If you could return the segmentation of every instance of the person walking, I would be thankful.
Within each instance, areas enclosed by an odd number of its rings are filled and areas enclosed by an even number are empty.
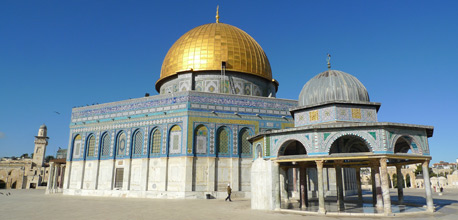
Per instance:
[[[230,186],[230,184],[228,184],[227,189],[227,193],[228,195],[226,199],[225,200],[225,201],[230,200],[228,201],[232,202],[231,198],[231,194],[232,190]]]

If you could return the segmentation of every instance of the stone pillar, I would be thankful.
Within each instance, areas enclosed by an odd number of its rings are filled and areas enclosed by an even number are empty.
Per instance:
[[[390,183],[389,188],[394,188],[393,177],[392,176],[388,174],[389,175],[389,179]]]
[[[335,161],[336,180],[337,198],[337,203],[338,211],[344,211],[345,207],[344,202],[344,194],[343,190],[342,173],[342,161]]]
[[[398,198],[398,202],[399,204],[403,204],[404,200],[403,199],[403,186],[404,180],[403,175],[401,171],[402,166],[400,165],[396,165],[397,180]]]
[[[426,194],[427,210],[430,212],[434,212],[434,206],[433,202],[431,186],[429,172],[429,160],[423,162],[422,166],[424,181],[424,185]]]
[[[215,188],[216,183],[215,180],[215,172],[216,158],[214,157],[207,157],[207,171],[208,175],[207,180],[207,190],[208,192],[217,191],[216,186]]]
[[[407,186],[407,182],[405,177],[403,175],[404,184],[404,188],[409,188]]]
[[[276,163],[272,168],[272,173],[275,174],[275,173],[279,176],[276,178],[274,177],[272,182],[275,195],[275,210],[280,210],[281,206],[281,171],[280,164]]]
[[[54,178],[53,179],[54,167],[54,162],[50,162],[49,167],[48,181],[46,190],[46,194],[53,193],[51,192],[52,188],[52,182]]]
[[[296,192],[297,192],[297,168],[292,168],[293,176],[293,191]]]
[[[376,169],[374,165],[372,165],[371,168],[371,178],[372,188],[372,192],[373,206],[375,207],[377,203],[377,188],[375,178],[376,180],[375,175]]]
[[[324,214],[326,213],[325,204],[324,192],[323,177],[323,160],[319,160],[321,161],[315,161],[317,166],[318,185],[318,192],[319,208],[318,212]]]
[[[306,169],[305,167],[301,167],[300,170],[300,188],[301,208],[304,209],[308,206],[308,193],[306,181]]]
[[[387,166],[387,158],[381,158],[380,160],[381,172],[380,172],[382,188],[383,197],[384,207],[384,213],[388,215],[392,213],[391,206],[391,204],[388,179]]]
[[[372,169],[374,173],[375,195],[375,202],[377,210],[383,210],[383,201],[381,184],[380,173],[379,163],[374,163],[371,169]]]
[[[52,190],[55,191],[57,187],[58,176],[59,172],[59,166],[57,165],[54,166],[53,179],[52,186]]]
[[[281,167],[279,168],[280,178],[280,184],[279,182],[280,190],[280,198],[283,202],[287,202],[289,200],[288,196],[287,187],[288,189],[288,184],[286,184],[287,174],[287,168],[283,168]]]
[[[362,193],[361,178],[360,171],[360,167],[356,167],[358,168],[355,168],[356,181],[357,187],[358,199],[362,204],[363,202]]]

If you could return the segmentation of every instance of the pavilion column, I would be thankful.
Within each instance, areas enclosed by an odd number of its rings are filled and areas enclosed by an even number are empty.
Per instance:
[[[47,186],[46,194],[47,194],[51,193],[52,187],[52,181],[55,179],[53,178],[54,172],[54,168],[55,164],[54,162],[50,162],[49,165],[49,170]],[[8,190],[8,186],[7,184],[7,188]]]
[[[377,202],[377,190],[375,178],[375,171],[376,169],[374,165],[372,165],[371,168],[371,176],[372,190],[373,206],[376,206]]]
[[[358,168],[355,168],[357,189],[358,196],[358,200],[362,203],[363,203],[362,193],[361,178],[360,171],[360,167],[356,167]]]
[[[430,212],[434,212],[434,206],[433,202],[431,186],[429,174],[429,160],[427,160],[423,162],[422,166],[424,181],[424,185],[426,194],[427,210]]]
[[[403,186],[404,180],[401,170],[402,166],[400,165],[396,165],[397,179],[398,198],[398,202],[399,204],[403,204],[404,201],[403,196]]]
[[[345,207],[344,202],[343,185],[342,180],[342,161],[335,161],[336,180],[337,187],[337,203],[338,211],[344,211]]]
[[[381,158],[380,160],[381,172],[380,172],[382,188],[383,197],[384,209],[385,214],[390,214],[392,213],[391,206],[390,194],[389,190],[390,190],[388,183],[387,163],[387,158]]]
[[[379,167],[379,163],[373,163],[371,169],[371,170],[373,177],[373,197],[375,191],[375,195],[374,202],[377,209],[378,210],[383,210],[383,200],[381,186],[380,171]]]
[[[318,212],[324,214],[326,213],[325,204],[324,194],[323,171],[323,160],[319,160],[321,161],[315,161],[317,166],[318,185],[318,192],[319,208]]]
[[[390,178],[389,179],[390,183],[389,188],[394,188],[393,177],[392,176],[388,174]]]
[[[304,209],[308,206],[308,193],[306,181],[306,169],[305,167],[301,167],[300,170],[300,192],[301,204],[301,208]]]
[[[279,174],[280,184],[279,182],[280,190],[280,199],[285,202],[289,201],[288,200],[288,196],[287,189],[288,186],[286,182],[287,177],[286,172],[287,174],[287,168],[285,168],[279,167]]]
[[[297,168],[292,168],[293,176],[293,191],[296,192],[297,192]]]
[[[52,185],[52,189],[55,193],[57,186],[57,184],[59,172],[59,167],[57,163],[54,167],[53,180]]]
[[[404,188],[408,188],[406,179],[408,179],[403,176],[404,184]]]

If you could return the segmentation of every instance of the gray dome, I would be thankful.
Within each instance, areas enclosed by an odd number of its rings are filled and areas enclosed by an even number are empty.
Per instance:
[[[308,106],[326,102],[337,101],[366,102],[369,102],[369,94],[364,86],[356,77],[344,72],[336,70],[328,70],[317,75],[307,82],[302,89],[299,98],[299,106]]]
[[[42,124],[40,127],[40,129],[46,129],[47,128],[45,124]]]

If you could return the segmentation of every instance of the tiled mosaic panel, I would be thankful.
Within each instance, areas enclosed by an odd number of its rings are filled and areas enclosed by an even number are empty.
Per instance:
[[[229,148],[230,142],[229,144],[230,139],[230,135],[228,130],[224,128],[218,131],[218,141],[217,146],[218,150],[218,154],[229,154]]]
[[[102,145],[102,152],[101,156],[109,156],[110,152],[110,135],[109,137],[108,133],[105,133],[102,137],[102,142],[101,147]]]
[[[94,135],[91,135],[88,141],[87,142],[87,147],[88,145],[87,150],[88,148],[87,155],[88,157],[92,157],[95,156],[95,139]]]
[[[151,154],[158,154],[160,153],[161,143],[161,133],[159,129],[155,129],[153,132],[151,140]]]
[[[143,136],[141,132],[142,131],[137,130],[134,135],[133,144],[133,153],[134,155],[138,155],[142,154],[142,148]]]
[[[123,156],[125,154],[126,144],[126,134],[123,132],[118,135],[118,136],[116,148],[117,148],[117,156]]]
[[[247,139],[250,135],[248,130],[246,129],[242,129],[241,134],[241,154],[244,155],[250,155],[251,151],[251,145],[249,141]]]

